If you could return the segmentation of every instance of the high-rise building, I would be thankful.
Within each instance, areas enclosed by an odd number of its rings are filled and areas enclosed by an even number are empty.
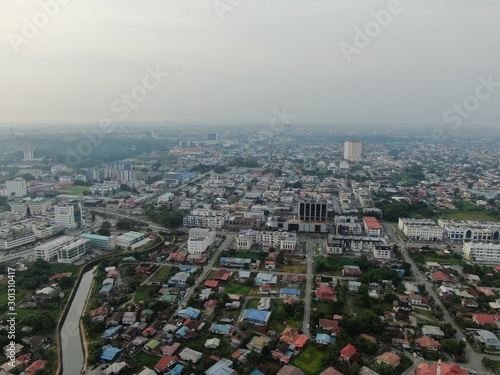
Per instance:
[[[75,200],[66,202],[62,205],[55,207],[55,222],[69,229],[74,229],[78,228],[82,220],[82,207],[81,202]]]
[[[207,140],[212,141],[218,140],[217,139],[217,133],[208,133],[207,136]]]
[[[359,141],[351,141],[349,140],[344,143],[344,158],[345,160],[354,161],[361,161],[361,142]]]
[[[310,221],[327,221],[327,203],[324,201],[316,201],[310,200],[312,201],[303,201],[299,202],[298,208],[299,220]]]
[[[26,182],[23,178],[19,177],[15,179],[10,181],[6,181],[6,187],[7,193],[9,197],[22,197],[26,195],[27,195],[27,187]]]

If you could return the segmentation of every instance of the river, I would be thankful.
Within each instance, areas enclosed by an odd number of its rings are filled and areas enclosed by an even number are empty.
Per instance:
[[[63,374],[70,374],[74,375],[81,374],[84,363],[84,353],[79,326],[80,319],[88,296],[91,288],[93,278],[93,274],[96,268],[95,266],[93,269],[88,271],[83,275],[77,291],[71,305],[61,330],[62,360],[63,358]]]

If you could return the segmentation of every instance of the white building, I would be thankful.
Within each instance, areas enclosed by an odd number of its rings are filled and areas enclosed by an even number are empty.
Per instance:
[[[361,142],[359,141],[349,141],[349,140],[344,143],[344,158],[345,160],[354,161],[361,161]]]
[[[398,227],[405,235],[409,239],[417,241],[430,241],[441,240],[443,237],[443,228],[435,224],[433,220],[429,219],[419,219],[403,218],[399,218]]]
[[[13,234],[11,235],[0,238],[0,250],[8,250],[25,245],[31,243],[36,242],[36,239],[34,233],[29,231],[25,231],[27,232]]]
[[[65,263],[72,263],[78,260],[86,254],[91,248],[91,241],[88,239],[80,239],[75,242],[73,242],[64,246],[58,250],[58,262]]]
[[[205,253],[209,246],[213,244],[215,237],[215,233],[209,229],[195,228],[189,229],[188,250],[189,254],[193,254],[198,255]]]
[[[470,241],[479,242],[488,242],[500,240],[500,223],[492,222],[471,221],[457,220],[450,220],[438,219],[438,225],[443,228],[444,237],[452,241],[466,242]]]
[[[73,238],[69,236],[63,236],[53,240],[40,245],[35,248],[35,255],[37,259],[42,259],[48,261],[58,256],[58,250],[74,241]]]
[[[463,245],[463,254],[466,259],[473,261],[479,261],[491,263],[500,263],[500,244],[485,243],[481,243],[465,242]]]
[[[373,250],[373,255],[375,259],[386,260],[390,260],[392,255],[392,251],[390,247],[391,246],[376,246]]]
[[[37,239],[43,239],[51,237],[57,234],[62,234],[65,230],[64,226],[63,226],[59,224],[52,224],[52,225],[45,222],[42,222],[38,223],[34,223],[31,227]]]
[[[27,187],[26,182],[23,178],[19,177],[15,179],[10,181],[6,181],[6,190],[9,197],[22,197],[26,195],[27,195]]]
[[[250,229],[246,229],[240,231],[233,241],[237,250],[249,250],[254,245],[262,245],[263,248],[268,248],[273,247],[280,250],[288,252],[292,252],[296,249],[297,241],[296,233],[275,231],[258,231]]]
[[[63,204],[65,205],[55,206],[55,222],[67,228],[72,230],[78,228],[82,219],[82,209],[81,202],[77,201],[70,201]]]

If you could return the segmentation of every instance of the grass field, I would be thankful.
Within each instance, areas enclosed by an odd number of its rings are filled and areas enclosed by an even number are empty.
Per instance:
[[[443,217],[443,218],[448,219],[471,220],[480,221],[494,221],[494,222],[498,221],[498,218],[490,215],[486,212],[483,211],[473,212],[458,211],[456,212],[451,211],[446,213]]]
[[[306,267],[305,265],[294,265],[290,266],[284,265],[283,264],[281,272],[293,273],[304,274],[307,272]]]
[[[158,295],[157,291],[158,292],[159,288],[156,286],[138,286],[136,290],[134,298],[134,300],[137,304],[140,301],[148,302],[153,301]]]
[[[90,191],[88,186],[72,186],[63,189],[61,190],[67,191],[72,195],[84,195],[82,194],[86,191]]]
[[[436,262],[442,264],[458,265],[462,265],[466,263],[463,260],[452,257],[445,257],[447,258],[431,256],[426,256],[425,259],[426,262]]]
[[[168,279],[172,271],[172,267],[168,266],[163,266],[154,274],[150,280],[152,282],[157,282],[155,281],[164,282]]]
[[[302,370],[309,375],[318,375],[323,369],[323,365],[322,361],[324,356],[324,352],[312,345],[308,345],[299,355],[293,362],[293,366],[294,365]]]
[[[252,287],[247,285],[240,284],[232,282],[227,285],[224,289],[224,293],[229,294],[238,294],[249,295],[252,289]]]
[[[145,366],[150,368],[154,368],[154,365],[162,358],[140,351],[137,355],[133,357],[133,360],[138,367],[140,367]]]

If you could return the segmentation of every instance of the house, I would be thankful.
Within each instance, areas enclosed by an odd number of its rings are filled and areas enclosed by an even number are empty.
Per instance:
[[[455,364],[449,364],[443,363],[439,362],[435,362],[431,364],[424,363],[420,363],[417,367],[415,371],[410,374],[412,375],[469,375],[469,370],[462,369],[459,365]]]
[[[199,319],[200,315],[200,310],[190,307],[188,307],[185,309],[178,310],[177,314],[178,316],[186,319],[188,318],[195,319]]]
[[[339,323],[337,320],[325,319],[319,319],[319,327],[324,330],[330,331],[332,336],[333,336],[337,335],[340,331]]]
[[[380,375],[380,374],[369,368],[365,366],[364,366],[359,370],[358,375]]]
[[[122,324],[129,325],[135,323],[136,319],[136,313],[134,312],[125,312],[123,315],[122,320]]]
[[[251,341],[247,344],[247,348],[251,350],[254,350],[260,353],[262,350],[271,340],[269,337],[265,336],[253,336]]]
[[[206,280],[204,284],[205,287],[213,289],[217,289],[218,287],[219,281],[215,280]]]
[[[254,279],[255,285],[260,286],[264,284],[276,285],[277,283],[277,277],[276,275],[271,273],[259,272]]]
[[[24,375],[33,375],[37,373],[37,372],[45,367],[45,363],[44,361],[39,359],[40,360],[38,360],[34,362],[24,370]]]
[[[216,349],[219,347],[220,343],[220,339],[216,338],[210,338],[212,339],[207,339],[204,345],[205,348],[210,349]]]
[[[112,362],[122,351],[122,349],[110,346],[107,346],[103,347],[103,352],[100,358],[101,361],[106,362]]]
[[[330,300],[335,301],[337,300],[337,296],[336,291],[333,290],[330,286],[326,285],[321,285],[316,291],[316,298],[320,299],[321,300]]]
[[[186,347],[179,353],[179,357],[183,360],[185,361],[189,361],[193,363],[197,363],[202,357],[203,354],[199,352]]]
[[[303,371],[294,366],[290,365],[286,365],[280,369],[277,374],[278,375],[307,375]]]
[[[361,285],[361,282],[353,281],[348,281],[348,290],[351,292],[357,292],[359,289]]]
[[[179,358],[178,356],[171,356],[165,355],[167,356],[163,356],[155,365],[153,369],[159,373],[164,373],[169,368],[176,364]]]
[[[437,339],[441,339],[444,337],[444,333],[439,327],[426,325],[422,327],[422,331],[423,335]]]
[[[271,315],[271,312],[267,311],[260,310],[254,309],[246,309],[243,314],[243,320],[253,324],[260,325],[267,325]]]
[[[292,274],[285,274],[284,276],[283,274],[281,281],[283,285],[299,285],[303,283],[304,279],[304,277],[300,275]]]
[[[360,269],[360,267],[356,266],[349,265],[345,265],[343,268],[342,272],[343,276],[350,276],[357,277],[362,275],[362,273]]]
[[[336,370],[334,367],[331,366],[329,367],[320,373],[320,375],[344,375],[344,374]]]
[[[283,298],[290,298],[288,297],[300,298],[301,294],[301,291],[297,289],[287,288],[281,288],[280,291],[280,297]]]
[[[379,364],[384,364],[393,368],[397,367],[400,364],[401,358],[395,353],[390,352],[386,352],[381,355],[377,357],[376,358],[376,362]]]
[[[236,374],[236,371],[232,369],[233,363],[230,359],[222,358],[209,368],[205,371],[205,375],[232,375]]]
[[[443,271],[437,271],[433,273],[432,272],[431,276],[434,281],[441,282],[451,282],[455,281],[455,279],[447,273]]]
[[[423,336],[414,340],[417,346],[417,348],[431,350],[429,351],[434,351],[439,350],[440,346],[440,342],[435,340],[431,337],[425,336]]]
[[[500,341],[497,337],[496,335],[489,331],[485,330],[478,330],[477,329],[476,334],[474,337],[476,341],[480,344],[480,346],[486,350],[491,351],[500,351]]]
[[[147,322],[151,321],[154,311],[150,309],[145,309],[141,311],[140,318],[141,322]]]
[[[231,276],[231,271],[224,269],[220,269],[216,271],[212,278],[215,280],[220,281],[228,281]]]
[[[169,345],[167,345],[162,348],[162,351],[164,355],[173,356],[179,349],[181,345],[180,343],[176,342],[173,343]]]
[[[300,329],[294,328],[287,326],[282,333],[280,337],[279,341],[284,343],[293,345],[298,348],[300,349],[304,347],[309,339],[309,338],[306,334],[300,333]]]
[[[357,353],[357,349],[354,345],[350,344],[349,344],[345,346],[340,352],[339,360],[343,360],[349,362],[353,356]]]
[[[492,326],[496,326],[496,322],[494,316],[489,314],[473,314],[472,320],[479,326],[486,326],[484,325]]]
[[[118,325],[117,326],[113,326],[105,330],[102,336],[100,337],[107,339],[112,339],[118,336],[119,333],[123,327],[124,326]]]
[[[329,335],[321,333],[317,333],[315,339],[315,340],[318,344],[322,344],[327,345],[334,344],[336,341],[337,340],[333,337]]]
[[[265,269],[272,269],[272,270],[276,269],[277,263],[275,260],[266,260],[265,263]]]
[[[258,310],[270,310],[271,306],[271,298],[267,297],[262,297],[259,301],[258,306]],[[239,302],[238,303],[239,305]]]
[[[90,316],[92,317],[92,321],[98,322],[103,321],[106,319],[108,312],[108,308],[104,306],[102,306],[96,309],[92,310],[91,309]]]
[[[234,332],[234,328],[232,325],[228,324],[218,324],[212,323],[209,329],[210,332],[215,334],[219,334],[229,336]]]

